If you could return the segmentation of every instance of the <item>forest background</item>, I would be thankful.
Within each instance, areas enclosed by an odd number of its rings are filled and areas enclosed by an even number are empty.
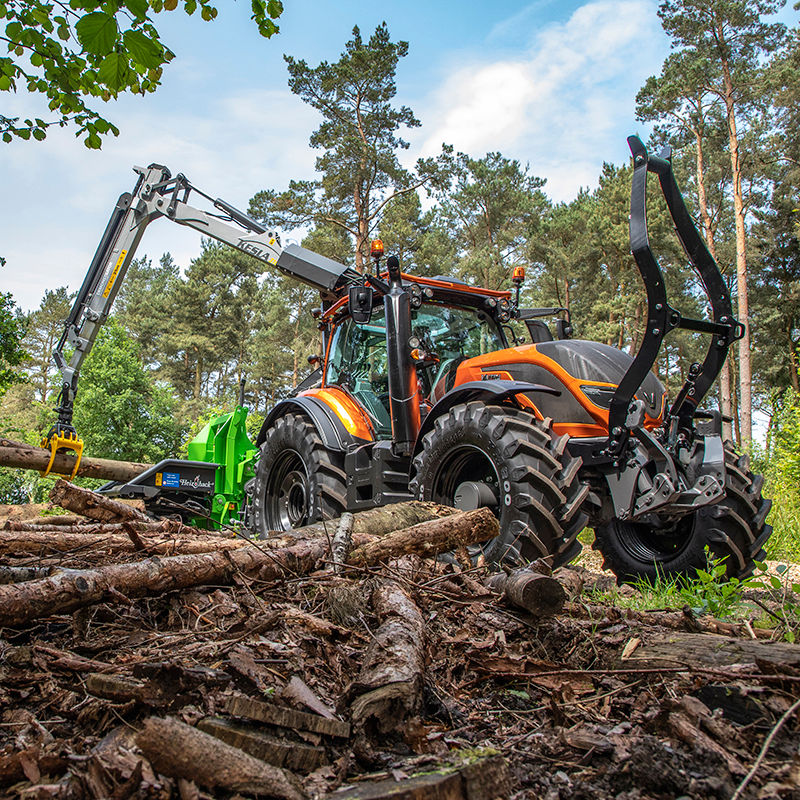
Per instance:
[[[487,288],[509,288],[513,267],[526,266],[525,305],[568,307],[578,336],[636,351],[647,302],[629,250],[628,222],[631,169],[629,164],[604,164],[596,188],[583,190],[571,202],[554,202],[534,168],[499,152],[462,154],[449,146],[409,167],[403,158],[407,132],[421,125],[413,110],[396,102],[396,70],[409,48],[383,25],[371,32],[354,29],[338,60],[313,65],[286,55],[289,89],[315,112],[317,124],[308,144],[317,151],[316,177],[258,191],[250,200],[249,213],[279,230],[301,232],[303,246],[360,269],[367,265],[369,240],[378,235],[407,271],[423,275],[451,275]],[[775,21],[784,4],[773,0],[665,0],[658,15],[672,48],[659,73],[648,79],[636,95],[636,118],[652,125],[651,149],[671,145],[677,177],[708,245],[726,277],[749,334],[733,350],[709,403],[734,419],[725,434],[753,454],[774,498],[772,552],[797,552],[800,527],[800,399],[798,379],[800,336],[800,29]],[[290,394],[310,369],[305,357],[318,352],[318,333],[309,311],[319,302],[312,290],[264,270],[261,262],[207,240],[196,258],[178,265],[171,255],[136,260],[82,375],[75,411],[75,422],[91,455],[149,462],[180,453],[186,441],[210,416],[233,407],[243,378],[254,429],[275,401]],[[0,434],[36,443],[51,425],[59,381],[50,357],[75,295],[66,287],[46,288],[37,310],[23,314],[8,292],[0,296]],[[673,305],[694,316],[703,312],[702,296],[671,229],[668,215],[655,190],[650,200],[650,231]],[[669,337],[657,364],[658,375],[674,394],[703,350],[701,338],[679,330]],[[36,474],[0,469],[0,502],[39,501],[50,483]],[[0,116],[0,130],[10,138],[45,138],[48,125]],[[98,115],[83,122],[87,146],[97,147],[113,127]],[[753,414],[764,422],[763,436],[753,434]]]

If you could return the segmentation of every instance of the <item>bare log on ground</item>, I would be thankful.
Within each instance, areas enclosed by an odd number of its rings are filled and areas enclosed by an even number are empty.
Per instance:
[[[499,523],[488,507],[462,512],[402,529],[376,539],[353,550],[346,563],[355,566],[366,566],[370,564],[382,563],[402,555],[413,554],[424,556],[434,556],[463,546],[485,542],[499,535]]]
[[[104,534],[102,528],[93,533],[82,533],[63,532],[57,529],[50,531],[0,531],[0,554],[32,554],[65,553],[79,550],[103,553],[132,553],[137,549],[129,537],[121,534]],[[176,535],[167,537],[160,535],[165,529],[155,522],[152,530],[146,524],[136,528],[145,546],[145,553],[163,555],[193,554],[235,549],[247,546],[248,542],[243,539],[232,539],[215,536],[194,536]]]
[[[406,719],[417,714],[421,708],[424,667],[425,643],[423,618],[412,598],[394,581],[386,581],[374,589],[372,596],[372,603],[381,623],[368,648],[358,677],[348,689],[348,695],[353,699],[351,705],[353,725],[359,731],[371,736],[390,732],[403,727]]]
[[[749,639],[728,637],[711,633],[685,633],[677,632],[649,637],[624,664],[629,667],[651,668],[685,666],[689,668],[696,667],[728,667],[735,664],[756,665],[779,665],[800,668],[800,645],[778,642],[766,642]]]
[[[135,737],[137,744],[156,771],[168,776],[190,780],[209,788],[220,787],[229,791],[260,795],[288,800],[301,800],[307,796],[299,782],[292,774],[280,768],[267,764],[216,738],[174,719],[150,717],[146,720],[143,731]]]
[[[17,625],[33,619],[74,611],[78,608],[101,602],[126,602],[130,598],[216,583],[229,583],[239,572],[267,582],[310,573],[329,555],[329,542],[321,537],[302,539],[303,531],[319,532],[318,525],[293,531],[294,545],[273,549],[252,545],[214,553],[206,553],[159,558],[153,557],[140,561],[103,566],[95,569],[76,570],[23,584],[0,586],[0,625]],[[425,526],[419,524],[416,528],[416,535],[423,538],[427,535]],[[470,526],[472,511],[462,515],[464,528]],[[486,528],[482,526],[474,533],[476,537],[486,535]],[[404,531],[395,541],[409,541]],[[377,562],[369,559],[361,562],[368,567]],[[467,536],[468,543],[475,541],[462,531],[459,536]],[[402,517],[394,514],[393,519],[400,521]],[[366,536],[362,533],[359,541],[364,541]],[[427,513],[436,514],[435,507]]]
[[[50,457],[50,451],[34,446],[0,437],[0,466],[24,469],[46,470]],[[78,476],[125,481],[130,480],[152,466],[151,464],[117,461],[84,456],[77,472]],[[71,453],[58,453],[54,460],[52,472],[64,475],[70,475],[74,467],[76,457]]]
[[[50,500],[60,506],[81,515],[100,522],[118,522],[130,520],[135,520],[148,522],[153,521],[147,515],[133,507],[84,488],[74,485],[63,479],[58,479],[50,493]]]
[[[490,576],[485,583],[488,588],[501,595],[504,600],[513,606],[537,616],[553,616],[561,611],[566,600],[566,592],[557,579],[525,569],[519,569],[509,574],[501,573]]]

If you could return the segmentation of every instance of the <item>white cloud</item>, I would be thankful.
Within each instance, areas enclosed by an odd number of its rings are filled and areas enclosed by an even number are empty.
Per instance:
[[[312,173],[315,153],[307,147],[308,136],[317,123],[316,114],[291,93],[274,90],[248,90],[230,94],[196,113],[160,113],[150,106],[126,99],[116,116],[125,120],[120,138],[106,140],[101,152],[86,150],[67,130],[54,130],[42,144],[19,142],[9,145],[3,154],[9,156],[0,167],[0,253],[9,263],[0,273],[0,287],[11,291],[22,308],[36,307],[45,289],[67,284],[73,291],[79,287],[118,195],[133,188],[136,179],[131,166],[157,162],[184,173],[198,188],[245,210],[250,197],[263,188],[283,188],[291,178]],[[157,258],[168,250],[183,267],[200,251],[199,234],[181,227],[156,221],[144,237],[138,254]],[[26,114],[22,98],[13,114]]]
[[[454,69],[419,115],[426,122],[425,135],[417,137],[414,143],[422,156],[435,154],[443,141],[454,144],[456,148],[477,156],[496,149],[530,163],[533,173],[548,178],[547,190],[556,201],[574,197],[580,187],[596,183],[602,161],[625,157],[624,134],[634,129],[634,97],[647,76],[658,70],[667,50],[652,0],[599,0],[578,8],[566,22],[553,24],[535,33],[528,57],[490,62],[477,58]],[[515,26],[531,24],[528,13],[515,16]],[[493,30],[495,38],[510,27],[502,23]]]

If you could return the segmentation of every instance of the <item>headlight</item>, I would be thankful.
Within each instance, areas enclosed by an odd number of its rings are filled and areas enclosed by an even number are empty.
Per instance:
[[[609,410],[611,401],[616,391],[616,387],[611,387],[591,385],[583,385],[581,390],[588,399],[595,405],[605,410]]]

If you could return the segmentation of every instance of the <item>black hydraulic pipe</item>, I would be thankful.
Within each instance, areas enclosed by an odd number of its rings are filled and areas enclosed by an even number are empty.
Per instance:
[[[399,262],[394,255],[387,259],[390,291],[384,296],[391,422],[392,426],[392,449],[396,456],[410,456],[420,425],[420,412],[417,391],[415,367],[410,353],[409,342],[411,335],[411,318],[410,295],[402,286]]]

